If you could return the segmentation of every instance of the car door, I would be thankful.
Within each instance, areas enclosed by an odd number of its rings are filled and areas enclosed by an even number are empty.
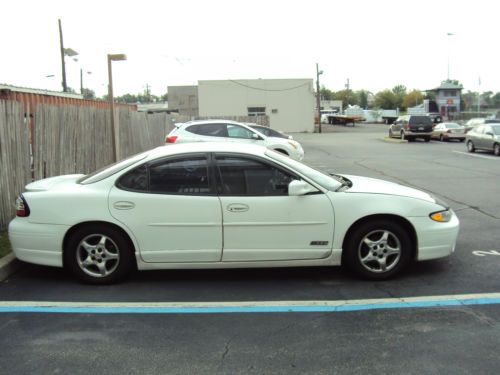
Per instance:
[[[321,192],[300,196],[288,196],[288,185],[293,179],[301,179],[289,171],[261,158],[254,158],[233,154],[216,154],[215,159],[219,179],[219,191],[222,207],[224,242],[222,262],[271,261],[317,259],[328,257],[331,253],[334,227],[334,218],[332,205],[328,197]]]
[[[111,190],[109,196],[109,209],[112,215],[129,229],[138,241],[141,258],[146,262],[217,262],[221,260],[222,248],[222,218],[220,202],[215,191],[215,186],[211,176],[207,155],[198,153],[188,155],[166,158],[143,165],[121,176]]]
[[[494,138],[493,131],[491,127],[492,126],[486,125],[484,129],[483,140],[483,142],[482,143],[484,148],[488,150],[493,150]]]
[[[471,140],[473,141],[476,148],[481,148],[481,149],[485,148],[485,144],[484,137],[485,126],[483,125],[479,125],[472,134],[474,138]]]

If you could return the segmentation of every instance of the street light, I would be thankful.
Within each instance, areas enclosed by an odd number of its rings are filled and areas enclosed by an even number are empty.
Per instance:
[[[84,69],[80,68],[80,94],[83,95],[84,95],[83,88],[84,90],[83,85],[83,70]],[[91,71],[86,71],[85,73],[89,75],[93,74],[92,73]]]
[[[109,80],[108,87],[108,98],[110,106],[111,122],[112,143],[113,157],[113,161],[116,163],[117,159],[116,132],[115,125],[115,118],[114,107],[113,94],[112,71],[112,61],[122,61],[127,59],[126,54],[107,54],[108,68],[108,76]]]
[[[318,129],[319,133],[322,133],[321,122],[321,116],[320,97],[320,91],[319,76],[324,72],[319,70],[318,63],[316,63],[317,77],[317,82],[316,80],[317,86],[317,103],[318,123]]]

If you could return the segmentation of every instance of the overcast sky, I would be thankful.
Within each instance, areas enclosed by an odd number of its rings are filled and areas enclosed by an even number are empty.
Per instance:
[[[467,91],[500,91],[500,51],[499,5],[492,1],[477,0],[470,2],[439,0],[427,1],[351,0],[347,1],[319,0],[289,1],[275,0],[219,0],[99,1],[89,0],[43,1],[4,1],[1,8],[2,44],[0,63],[0,83],[61,91],[61,61],[59,47],[58,17],[62,22],[65,47],[75,49],[79,54],[77,62],[67,57],[66,65],[68,85],[80,91],[80,69],[91,74],[84,73],[84,86],[93,90],[101,97],[107,90],[107,53],[126,53],[129,60],[113,63],[113,72],[115,95],[143,92],[148,84],[153,94],[160,95],[166,92],[169,85],[194,85],[199,80],[222,79],[291,78],[316,78],[316,61],[324,72],[320,79],[321,84],[334,91],[343,89],[348,78],[353,90],[365,89],[375,92],[400,84],[421,90],[437,87],[447,76],[449,59],[450,78],[459,80]]]

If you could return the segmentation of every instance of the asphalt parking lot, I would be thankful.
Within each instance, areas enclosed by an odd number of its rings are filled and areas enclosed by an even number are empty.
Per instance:
[[[456,374],[497,373],[500,366],[500,303],[478,303],[500,299],[500,201],[499,196],[500,158],[487,153],[468,154],[463,142],[402,142],[385,140],[387,126],[363,124],[350,127],[323,125],[324,134],[297,134],[293,137],[303,144],[306,154],[305,163],[328,171],[382,178],[425,190],[447,201],[460,217],[461,229],[455,253],[449,258],[412,265],[404,275],[393,280],[380,282],[360,281],[339,268],[159,271],[136,273],[123,284],[98,287],[79,284],[63,270],[27,265],[0,285],[0,300],[27,304],[26,312],[0,311],[1,372],[21,374],[34,373],[162,373],[177,374],[196,373],[305,374],[383,374],[392,373],[423,374]],[[343,308],[323,309],[327,301],[342,301]],[[37,310],[36,305],[56,308]],[[83,305],[91,308],[78,310]]]

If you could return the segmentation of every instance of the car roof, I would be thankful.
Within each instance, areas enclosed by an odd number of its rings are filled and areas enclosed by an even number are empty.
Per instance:
[[[213,152],[242,153],[256,155],[263,155],[267,149],[265,146],[251,144],[226,142],[188,142],[190,143],[170,144],[158,147],[147,152],[147,159],[154,159],[165,156],[175,155],[189,153],[194,153],[198,152],[202,153]]]
[[[175,125],[176,127],[192,125],[201,124],[210,124],[227,123],[241,125],[245,125],[241,123],[236,121],[231,120],[219,119],[211,119],[209,120],[194,120],[182,123],[176,123]]]

